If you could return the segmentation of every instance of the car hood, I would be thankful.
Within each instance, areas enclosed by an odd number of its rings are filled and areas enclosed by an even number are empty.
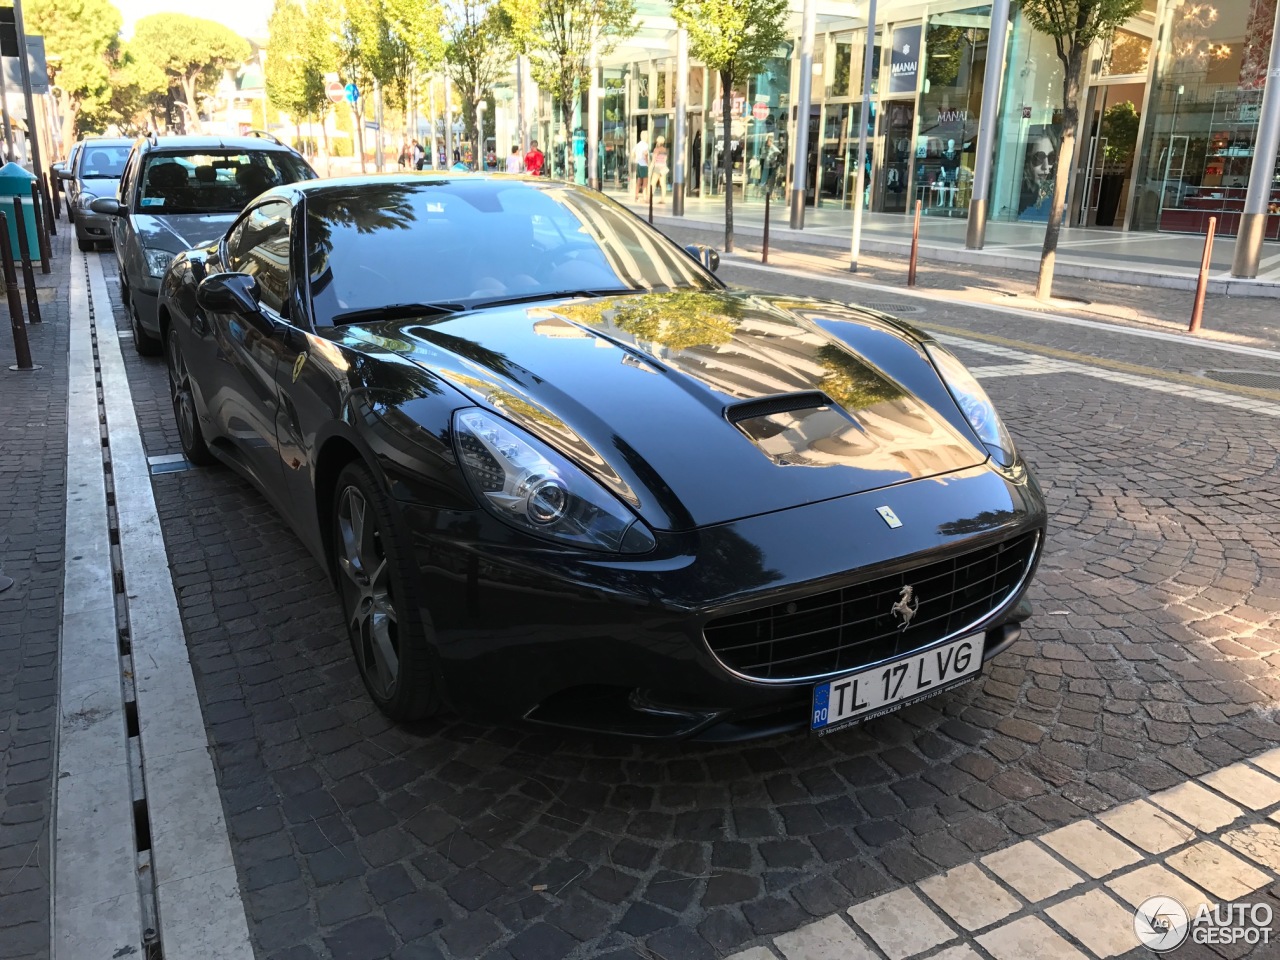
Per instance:
[[[90,193],[97,197],[105,197],[114,198],[118,192],[119,178],[97,177],[80,178],[79,186],[82,192]]]
[[[142,246],[151,249],[163,250],[177,254],[196,247],[206,246],[223,235],[237,217],[239,213],[199,214],[180,214],[158,215],[138,213],[132,217],[135,228]]]
[[[347,332],[416,361],[479,404],[495,410],[565,453],[631,506],[655,529],[689,529],[973,468],[987,459],[912,331],[884,316],[836,303],[718,291],[658,293],[481,310],[427,320],[387,322]]]

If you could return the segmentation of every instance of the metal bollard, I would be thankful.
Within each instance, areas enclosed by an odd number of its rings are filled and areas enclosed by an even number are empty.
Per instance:
[[[8,368],[13,371],[31,371],[41,368],[33,364],[23,318],[22,305],[17,283],[16,272],[13,265],[11,244],[9,238],[7,218],[0,210],[0,258],[2,265],[16,355],[17,363]]]
[[[768,264],[769,244],[770,214],[770,205],[772,186],[766,187],[764,214],[763,234],[761,262]]]
[[[42,211],[49,236],[57,236],[56,219],[54,215],[48,180],[45,175],[41,173],[40,190],[42,201]]]
[[[907,286],[914,286],[916,282],[919,231],[922,200],[917,199],[915,207]]]
[[[51,254],[49,236],[44,224],[42,205],[38,183],[32,181],[31,192],[33,204],[33,213],[37,233],[38,245],[38,250],[41,260],[41,272],[48,275],[51,271]]]
[[[25,216],[22,206],[22,198],[14,197],[13,202],[16,229],[18,238],[19,253],[21,257],[24,283],[26,290],[28,323],[42,323],[34,274],[30,258],[30,251],[25,229]]]
[[[61,217],[61,192],[57,187],[56,180],[51,179],[46,175],[44,178],[44,184],[47,192],[51,199],[54,214],[52,222]]]
[[[654,202],[653,199],[653,190],[651,182],[648,187],[648,222],[651,226],[654,222],[653,215]]]
[[[1201,266],[1198,277],[1192,313],[1188,329],[1188,333],[1198,333],[1201,327],[1206,290],[1217,218],[1210,216],[1203,250]]]

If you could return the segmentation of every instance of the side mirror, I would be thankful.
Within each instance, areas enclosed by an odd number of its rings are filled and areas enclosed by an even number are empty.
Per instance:
[[[717,271],[720,264],[720,256],[716,250],[706,245],[690,244],[685,247],[686,251],[707,269],[713,273]]]
[[[66,168],[65,163],[60,162],[52,165],[51,168],[56,178],[62,180],[70,180],[74,179],[73,174]]]
[[[89,208],[96,213],[109,216],[118,217],[126,216],[128,213],[128,208],[112,198],[99,198],[92,201]],[[63,179],[71,179],[68,175]]]
[[[196,299],[199,306],[208,311],[219,313],[232,313],[242,316],[250,316],[259,314],[258,292],[257,283],[253,277],[243,273],[228,272],[209,275],[199,283],[196,293]]]

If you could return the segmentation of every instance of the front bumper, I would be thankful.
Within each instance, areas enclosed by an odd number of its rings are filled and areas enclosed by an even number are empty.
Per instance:
[[[111,218],[82,209],[77,212],[74,220],[77,240],[107,241],[111,241]]]
[[[449,512],[403,504],[421,572],[423,615],[432,630],[446,693],[459,712],[485,719],[516,717],[560,727],[658,739],[739,739],[806,726],[814,681],[760,682],[734,676],[712,653],[702,633],[709,620],[832,590],[1038,531],[1042,532],[1026,577],[1005,603],[966,633],[985,632],[984,660],[1016,641],[1029,610],[1021,601],[1043,548],[1046,513],[1034,479],[1015,484],[985,466],[950,475],[795,508],[685,533],[663,533],[654,552],[634,559],[533,545],[481,511]],[[888,504],[904,523],[891,531],[875,511]],[[871,663],[844,667],[843,674]]]

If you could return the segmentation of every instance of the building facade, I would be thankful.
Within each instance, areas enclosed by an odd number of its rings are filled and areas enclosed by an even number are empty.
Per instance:
[[[689,196],[717,195],[730,188],[743,203],[760,203],[771,188],[775,200],[790,192],[799,163],[805,167],[805,200],[810,207],[852,210],[860,123],[868,126],[863,202],[869,211],[908,214],[918,199],[926,217],[967,218],[982,125],[996,124],[987,215],[992,222],[1046,221],[1061,139],[1063,68],[1050,38],[1033,31],[1015,4],[1008,23],[997,110],[982,116],[992,7],[967,0],[882,2],[872,42],[870,109],[861,117],[866,23],[860,6],[818,0],[811,102],[803,119],[797,101],[801,0],[795,0],[793,41],[782,45],[760,74],[734,82],[726,132],[720,76],[691,60],[688,74],[686,186]],[[1254,157],[1277,0],[1147,0],[1142,10],[1090,55],[1066,217],[1071,226],[1203,234],[1212,215],[1219,234],[1235,234],[1254,163],[1271,172],[1275,192],[1268,205],[1266,239],[1280,239],[1280,167],[1275,156]],[[652,151],[660,137],[670,150],[675,116],[676,26],[668,7],[660,1],[642,3],[640,31],[602,63],[597,84],[600,123],[594,139],[604,188],[628,190],[634,185],[634,144],[643,137]],[[572,159],[574,144],[565,140],[550,103],[539,97],[531,130],[553,148],[558,170]],[[572,128],[581,132],[578,156],[586,150],[587,93]],[[796,132],[801,121],[808,129],[806,157],[795,157]],[[732,153],[732,174],[727,182],[721,168],[725,149]]]

